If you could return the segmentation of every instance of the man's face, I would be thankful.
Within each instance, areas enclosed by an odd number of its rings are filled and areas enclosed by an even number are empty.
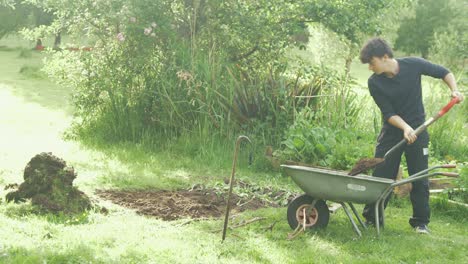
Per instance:
[[[372,57],[371,61],[370,61],[368,66],[369,70],[370,70],[379,75],[380,73],[381,75],[384,71],[384,66],[386,58],[385,59],[385,56],[380,58],[378,57]]]

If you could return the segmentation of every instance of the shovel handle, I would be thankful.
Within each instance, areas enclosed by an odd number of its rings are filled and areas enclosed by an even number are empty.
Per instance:
[[[414,134],[417,136],[423,132],[427,127],[433,123],[439,118],[446,114],[454,105],[460,102],[460,99],[457,97],[453,97],[450,102],[445,106],[434,116],[429,119],[417,128],[415,129]],[[385,153],[384,158],[391,154],[393,152],[397,149],[406,144],[406,139],[404,138],[394,146],[388,151]]]

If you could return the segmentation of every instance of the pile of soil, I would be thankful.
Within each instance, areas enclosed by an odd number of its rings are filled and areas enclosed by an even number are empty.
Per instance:
[[[220,194],[218,190],[212,189],[193,189],[189,190],[169,191],[162,190],[160,191],[131,191],[109,190],[97,190],[96,194],[102,198],[113,202],[114,203],[128,208],[135,209],[138,214],[152,216],[165,220],[174,220],[182,218],[190,218],[194,219],[205,218],[215,218],[223,216],[225,213],[227,201],[227,194],[223,192]],[[231,213],[241,212],[247,210],[253,210],[266,207],[279,207],[279,204],[257,198],[242,198],[233,193],[231,203]]]
[[[62,212],[66,214],[73,214],[82,212],[91,208],[91,203],[88,197],[82,192],[73,186],[73,182],[77,175],[72,167],[68,167],[65,161],[49,153],[43,152],[33,157],[27,164],[24,170],[24,182],[19,185],[13,184],[8,185],[7,188],[11,189],[17,187],[16,191],[9,192],[6,196],[6,202],[14,201],[16,203],[23,202],[30,199],[32,204],[39,207],[42,211],[56,213]]]

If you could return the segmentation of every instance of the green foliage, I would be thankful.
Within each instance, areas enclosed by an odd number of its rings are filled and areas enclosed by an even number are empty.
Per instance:
[[[459,175],[460,175],[456,180],[456,187],[461,188],[465,188],[463,189],[468,190],[468,163],[465,162],[465,164],[463,164],[459,170]],[[464,203],[468,203],[468,202],[466,202]]]
[[[355,82],[325,68],[306,66],[300,63],[289,64],[283,55],[288,47],[297,44],[295,36],[304,32],[306,21],[318,21],[353,43],[357,43],[362,35],[378,32],[378,23],[371,22],[380,17],[371,15],[390,7],[380,1],[303,1],[305,9],[299,8],[301,3],[278,1],[225,1],[221,2],[189,1],[138,1],[129,3],[125,1],[44,1],[45,10],[56,10],[57,20],[53,23],[64,25],[72,35],[85,34],[97,40],[92,52],[57,52],[48,60],[46,71],[63,85],[73,88],[76,116],[74,130],[75,136],[99,138],[106,142],[126,141],[143,143],[152,147],[163,145],[162,141],[173,140],[179,137],[232,139],[239,133],[247,134],[259,145],[279,146],[286,130],[294,122],[296,113],[307,107],[314,115],[314,128],[325,129],[304,134],[303,140],[312,140],[307,158],[298,156],[297,159],[314,159],[330,166],[348,167],[355,155],[368,153],[369,148],[366,144],[359,150],[348,152],[345,146],[356,139],[358,134],[364,131],[344,132],[360,126],[360,102],[348,87]],[[326,147],[314,146],[325,139],[328,133],[337,143]],[[189,153],[208,152],[193,145]],[[369,8],[362,8],[365,3]]]
[[[31,0],[31,1],[12,0],[10,1],[4,1],[4,3],[0,5],[0,17],[2,17],[2,22],[0,25],[0,38],[1,38],[9,34],[14,33],[21,29],[25,27],[35,27],[41,25],[50,25],[53,19],[52,14],[43,9],[36,1]],[[32,1],[34,3],[28,3]]]
[[[2,0],[0,3],[0,7],[7,7],[14,8],[15,1],[13,0]]]
[[[466,133],[467,129],[465,125],[468,120],[468,105],[464,100],[463,102],[454,106],[449,113],[444,116],[428,128],[431,139],[431,155],[440,160],[444,160],[462,162],[468,160],[468,134]],[[448,91],[444,84],[441,85],[439,81],[437,84],[428,87],[433,91],[425,104],[428,115],[432,115],[438,112],[450,99],[446,97],[442,97],[441,92],[446,96]],[[440,98],[447,98],[443,100]]]
[[[324,122],[320,120],[320,114],[308,108],[304,108],[297,116],[293,125],[287,131],[285,135],[285,139],[282,143],[283,148],[275,154],[283,160],[290,160],[303,162],[314,165],[336,168],[337,169],[348,169],[361,157],[369,156],[372,152],[372,140],[361,138],[362,133],[344,122],[338,111],[329,114],[330,125],[326,127],[321,126]],[[348,116],[350,124],[356,124],[357,116],[351,118]],[[347,113],[359,112],[357,107]]]
[[[27,17],[28,12],[26,9],[18,8],[20,9],[14,8],[14,4],[15,3],[11,2],[9,3],[4,5],[0,5],[0,17],[2,17],[2,22],[0,25],[0,38],[1,38],[12,32],[19,29],[23,24],[18,21],[23,21],[25,17]]]
[[[468,6],[464,0],[455,0],[453,1],[449,1],[453,9],[453,13],[451,15],[450,24],[442,30],[435,32],[432,45],[429,51],[431,59],[440,64],[449,67],[453,72],[462,71],[465,77],[467,72],[466,65],[468,44],[468,34],[466,30],[466,25],[468,21],[466,14],[468,11]]]
[[[287,159],[298,160],[308,163],[317,163],[322,166],[326,166],[326,160],[331,156],[332,150],[336,144],[336,140],[334,132],[332,129],[323,127],[316,127],[311,121],[311,114],[310,110],[304,109],[298,116],[295,122],[286,133],[286,140],[282,142],[285,148],[280,154]]]
[[[426,0],[419,0],[415,7],[415,13],[414,17],[408,17],[403,20],[397,32],[398,36],[395,42],[395,49],[404,51],[408,53],[420,53],[422,57],[427,58],[429,54],[429,50],[434,41],[434,33],[445,30],[457,12],[451,5],[450,1]]]
[[[325,2],[318,6],[316,1],[290,2],[278,1],[224,1],[220,2],[194,1],[140,1],[129,3],[125,1],[101,1],[92,3],[85,1],[58,1],[50,0],[43,3],[45,10],[56,10],[57,23],[63,25],[72,34],[87,34],[99,40],[92,54],[82,54],[70,57],[59,54],[49,63],[49,73],[75,89],[75,103],[80,119],[76,126],[85,134],[85,130],[104,135],[107,139],[139,141],[145,136],[160,134],[175,136],[188,132],[206,136],[212,131],[220,131],[221,135],[229,137],[236,131],[245,131],[270,144],[278,144],[284,130],[297,110],[314,100],[290,100],[291,96],[318,94],[327,79],[326,72],[291,69],[282,59],[286,48],[297,43],[294,36],[305,32],[308,18],[318,20],[354,40],[359,29],[368,33],[373,24],[364,21],[344,23],[346,27],[338,27],[343,16],[335,14],[346,13],[349,19],[354,12],[375,11],[385,7],[379,2],[366,3],[369,8],[361,8],[365,1]],[[324,12],[312,14],[300,7],[305,6],[311,10],[323,6]],[[323,13],[333,13],[333,17],[323,16]]]
[[[160,5],[136,3],[132,6],[120,5],[119,28],[111,29],[110,41],[96,43],[99,47],[91,53],[71,54],[67,52],[55,53],[53,59],[48,62],[47,71],[63,84],[73,87],[75,91],[74,102],[80,119],[76,126],[78,134],[90,133],[94,136],[99,135],[107,140],[127,140],[139,143],[143,138],[161,135],[176,137],[182,134],[196,134],[200,137],[210,137],[215,130],[228,139],[235,132],[245,132],[253,137],[256,142],[278,145],[284,130],[293,118],[295,109],[316,104],[320,100],[308,98],[295,98],[295,96],[316,96],[323,90],[327,93],[338,93],[334,90],[338,85],[336,74],[328,70],[301,65],[287,70],[288,65],[277,57],[284,51],[284,47],[277,46],[279,37],[286,39],[289,31],[281,27],[277,28],[271,19],[278,19],[265,10],[264,16],[258,16],[259,8],[270,8],[270,5],[250,7],[246,2],[246,10],[235,8],[232,3],[214,4],[218,11],[233,16],[238,12],[243,12],[230,19],[240,22],[232,22],[235,27],[226,32],[217,28],[219,23],[226,23],[226,17],[219,17],[212,11],[201,14],[197,21],[203,24],[206,15],[211,19],[205,26],[192,28],[185,9],[167,6],[162,1]],[[239,50],[239,42],[232,43],[245,27],[245,19],[255,21],[255,25],[264,25],[269,44],[258,48],[262,56],[256,57],[257,51],[248,55],[243,50]],[[258,29],[255,34],[242,37],[244,44],[258,39]],[[87,16],[92,16],[94,11],[89,14],[77,14],[74,21],[78,24]],[[109,38],[104,32],[91,31],[101,38]],[[119,9],[119,3],[115,2],[110,10]],[[156,12],[161,8],[172,11],[167,13]],[[180,20],[174,20],[173,15],[182,16]],[[103,17],[102,24],[111,23]],[[224,43],[223,47],[218,47],[218,41]],[[223,33],[212,35],[213,31]],[[221,39],[212,39],[213,35]],[[140,15],[133,17],[133,13]]]
[[[377,35],[381,33],[379,24],[383,22],[379,20],[380,16],[379,13],[382,13],[394,3],[399,1],[393,1],[389,3],[378,0],[356,1],[347,0],[343,1],[324,1],[317,0],[313,1],[307,1],[305,8],[305,13],[315,21],[319,22],[338,34],[341,35],[354,44],[360,44],[363,35]]]
[[[430,205],[434,213],[440,214],[451,218],[466,224],[466,220],[468,219],[468,209],[466,206],[449,202],[449,192],[440,195],[435,198],[431,201]],[[464,193],[465,199],[467,198],[466,191]],[[466,203],[466,200],[463,202]]]

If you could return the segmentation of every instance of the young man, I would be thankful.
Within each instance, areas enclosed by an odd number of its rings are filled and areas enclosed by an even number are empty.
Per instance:
[[[387,157],[385,162],[376,167],[373,176],[395,179],[397,175],[402,153],[405,153],[409,176],[428,168],[428,151],[429,136],[426,130],[417,137],[413,130],[425,122],[425,112],[422,99],[421,76],[426,75],[436,78],[443,79],[451,91],[451,97],[458,97],[461,103],[463,95],[458,91],[455,76],[445,68],[420,58],[411,57],[394,59],[392,50],[387,42],[380,38],[373,38],[368,41],[361,50],[360,59],[362,63],[369,64],[369,69],[375,73],[368,79],[368,86],[370,93],[381,112],[383,117],[383,125],[376,144],[375,158],[382,158],[386,152],[404,137],[408,144]],[[430,218],[429,197],[429,179],[424,179],[412,183],[413,187],[410,196],[413,208],[413,215],[408,222],[419,233],[430,233],[427,227]],[[375,205],[371,204],[364,208],[363,215],[369,224],[373,224],[375,218],[373,209]]]

